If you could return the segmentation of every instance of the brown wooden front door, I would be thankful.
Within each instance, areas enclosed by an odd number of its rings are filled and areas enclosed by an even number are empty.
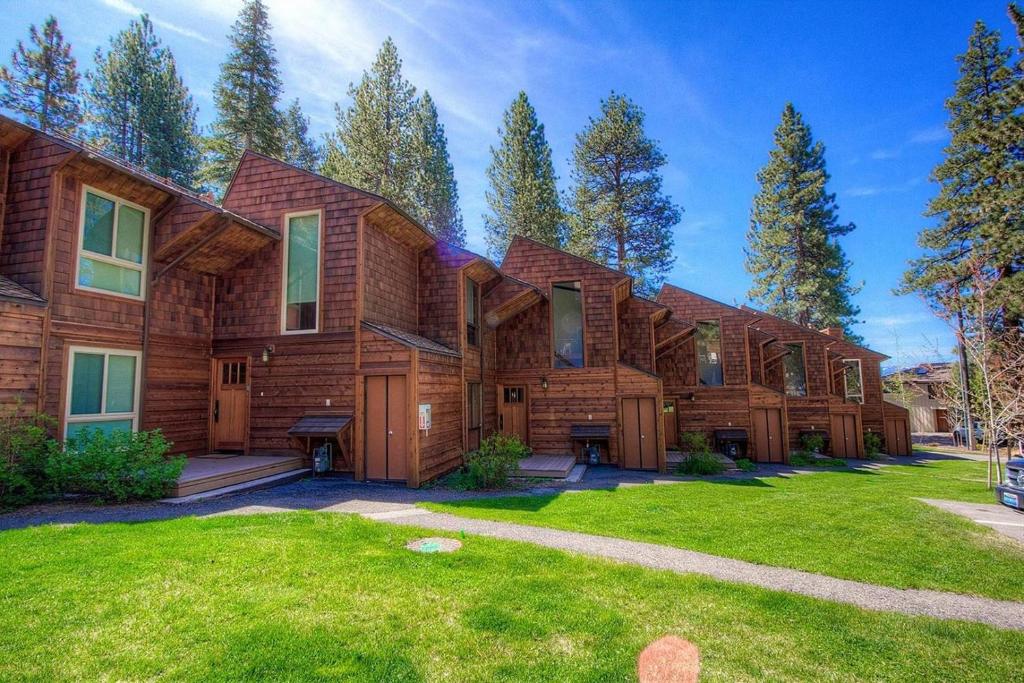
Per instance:
[[[654,398],[623,398],[622,403],[622,437],[623,467],[630,469],[657,469],[657,421]]]
[[[752,409],[751,418],[754,434],[756,453],[757,462],[780,463],[784,460],[784,446],[781,410],[776,408],[769,408],[765,409]]]
[[[907,456],[911,455],[911,447],[907,440],[907,431],[906,420],[899,418],[887,418],[885,424],[885,428],[886,450],[889,455],[898,456]]]
[[[528,412],[526,394],[526,388],[522,386],[499,386],[498,390],[499,418],[499,431],[504,434],[517,436],[524,444],[528,444]]]
[[[950,432],[947,409],[935,409],[934,411],[936,428],[936,432]]]
[[[848,414],[837,414],[831,416],[831,425],[830,438],[833,457],[840,458],[859,458],[856,428],[856,416]]]
[[[408,471],[407,460],[409,427],[408,400],[405,375],[382,375],[365,377],[365,471],[367,479],[403,481],[407,479]]]
[[[666,448],[678,448],[678,432],[677,403],[675,399],[666,399],[663,403],[663,416]]]
[[[221,358],[214,360],[212,381],[213,393],[211,436],[211,449],[217,451],[246,451],[247,443],[249,404],[249,363],[247,358]]]

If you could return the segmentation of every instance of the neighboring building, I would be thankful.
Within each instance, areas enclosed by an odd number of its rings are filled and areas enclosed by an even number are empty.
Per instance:
[[[912,433],[950,433],[955,426],[951,423],[945,399],[945,394],[952,379],[953,363],[947,362],[938,362],[923,364],[890,372],[885,375],[886,381],[899,381],[903,385],[903,396],[894,393],[886,394],[886,399],[898,404],[901,399],[908,403],[911,429]]]
[[[727,306],[670,286],[654,302],[634,295],[629,275],[520,237],[513,240],[500,267],[473,252],[438,241],[404,212],[381,197],[246,151],[220,205],[71,140],[0,118],[0,402],[54,415],[61,438],[82,429],[161,429],[180,453],[287,454],[309,465],[314,448],[329,442],[334,449],[333,469],[364,479],[399,481],[413,487],[452,470],[490,432],[520,435],[538,455],[584,455],[584,446],[596,447],[598,461],[629,468],[666,470],[666,447],[694,428],[748,442],[757,460],[785,461],[805,430],[831,434],[833,452],[853,458],[863,453],[862,430],[885,432],[893,453],[905,448],[905,410],[881,402],[877,353],[754,311]]]

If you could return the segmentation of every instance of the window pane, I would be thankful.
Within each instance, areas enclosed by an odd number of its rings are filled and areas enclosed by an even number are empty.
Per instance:
[[[73,372],[71,386],[71,403],[70,414],[77,415],[99,414],[101,410],[102,382],[104,367],[104,356],[100,354],[75,353],[73,361]]]
[[[862,401],[863,397],[863,392],[861,380],[860,361],[856,359],[844,360],[845,370],[846,397],[855,400]]]
[[[318,215],[289,218],[286,300],[286,330],[316,329],[316,307],[318,283]]]
[[[102,420],[83,422],[68,423],[67,428],[67,437],[72,437],[85,429],[98,429],[106,434],[110,434],[115,431],[132,431],[132,419],[125,420]]]
[[[86,192],[86,200],[82,249],[109,256],[112,252],[114,202],[102,197]]]
[[[784,359],[785,388],[788,395],[795,396],[807,396],[806,376],[805,372],[802,345],[798,344],[787,344],[786,347],[790,352]]]
[[[134,412],[134,395],[136,363],[136,358],[132,356],[109,355],[108,359],[106,397],[106,413]]]
[[[142,252],[144,224],[145,216],[143,212],[128,206],[122,205],[118,213],[117,243],[115,257],[141,264],[143,256]]]
[[[696,341],[698,357],[699,373],[699,381],[700,385],[719,386],[724,384],[724,378],[721,351],[721,336],[719,323],[711,321],[712,322],[699,322],[697,326],[697,337]]]
[[[467,278],[466,283],[466,323],[477,324],[477,284],[473,281]]]
[[[581,291],[578,283],[554,283],[553,288],[552,300],[554,323],[554,364],[555,368],[584,367],[583,320]]]
[[[82,256],[80,260],[78,285],[138,296],[141,290],[141,272],[133,269],[114,265]]]

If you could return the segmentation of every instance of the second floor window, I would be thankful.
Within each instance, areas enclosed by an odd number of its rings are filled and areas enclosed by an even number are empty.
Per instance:
[[[696,342],[698,361],[699,384],[709,386],[720,386],[724,384],[724,374],[721,351],[722,346],[720,324],[716,321],[705,321],[697,323],[697,333]]]
[[[466,340],[468,345],[475,346],[479,345],[479,319],[480,315],[479,290],[479,285],[471,279],[466,278],[465,283],[465,292]]]
[[[845,397],[849,400],[859,403],[863,403],[864,399],[862,375],[861,362],[859,359],[847,359],[843,361],[844,366],[845,386]]]
[[[789,354],[783,358],[786,395],[791,396],[807,396],[807,384],[804,357],[802,344],[785,344]]]
[[[584,347],[583,308],[581,284],[577,282],[560,282],[552,284],[552,293],[554,361],[554,368],[575,368],[584,367]]]
[[[77,285],[83,289],[101,291],[134,298],[144,298],[145,268],[144,259],[148,226],[148,211],[110,195],[86,187],[83,193],[82,225],[80,233],[77,269]]]
[[[320,217],[319,212],[287,216],[284,250],[284,292],[282,332],[315,332],[318,328]]]

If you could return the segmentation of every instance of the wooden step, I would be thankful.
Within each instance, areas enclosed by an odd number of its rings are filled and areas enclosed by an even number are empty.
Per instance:
[[[190,458],[176,485],[171,492],[171,497],[181,497],[260,479],[266,477],[303,468],[303,458],[296,456],[237,456],[230,458],[207,458],[200,457]]]
[[[515,476],[524,477],[551,478],[566,478],[572,470],[576,463],[575,457],[571,455],[535,455],[520,460],[518,469]]]

